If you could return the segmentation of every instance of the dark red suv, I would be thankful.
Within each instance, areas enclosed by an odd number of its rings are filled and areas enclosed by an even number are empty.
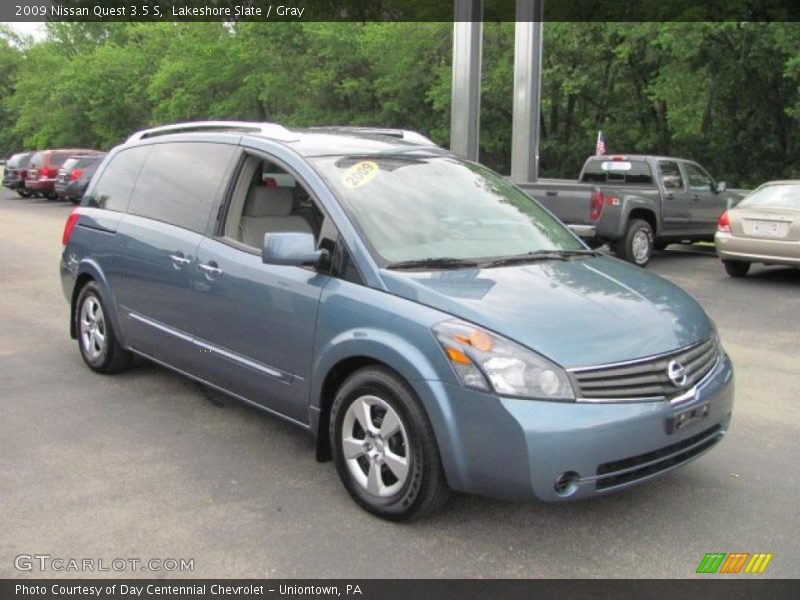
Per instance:
[[[93,149],[52,149],[38,152],[31,158],[27,168],[27,177],[25,183],[25,188],[41,194],[48,198],[55,198],[55,193],[54,189],[59,169],[68,158],[73,157],[101,154],[101,152]]]

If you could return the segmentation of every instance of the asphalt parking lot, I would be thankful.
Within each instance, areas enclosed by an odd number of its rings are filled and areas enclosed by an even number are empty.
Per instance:
[[[0,577],[82,575],[78,573],[27,573],[16,570],[13,559],[20,554],[44,554],[66,558],[175,558],[194,559],[194,572],[168,576],[219,577],[449,577],[691,577],[706,552],[769,552],[775,555],[762,577],[800,577],[800,326],[800,271],[755,267],[745,280],[731,280],[710,252],[677,246],[656,255],[649,268],[692,292],[714,318],[737,370],[737,400],[731,432],[719,447],[693,463],[658,480],[612,496],[561,505],[510,503],[459,494],[438,517],[408,525],[389,524],[366,514],[353,503],[338,480],[332,463],[315,463],[312,439],[305,433],[246,406],[207,394],[199,385],[147,363],[114,377],[97,376],[86,368],[68,331],[68,306],[62,295],[57,274],[62,226],[73,205],[39,199],[24,200],[5,190],[0,192],[0,548]],[[119,576],[161,576],[165,573],[122,572]]]

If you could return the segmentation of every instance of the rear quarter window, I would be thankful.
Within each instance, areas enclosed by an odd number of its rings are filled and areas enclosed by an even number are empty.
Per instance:
[[[123,212],[127,210],[130,197],[137,178],[151,147],[145,146],[122,150],[115,155],[101,173],[88,199],[88,206]]]
[[[219,192],[225,184],[230,162],[237,150],[236,145],[200,142],[175,142],[154,144],[135,186],[128,210],[130,214],[150,218],[201,233],[205,231],[210,212]]]

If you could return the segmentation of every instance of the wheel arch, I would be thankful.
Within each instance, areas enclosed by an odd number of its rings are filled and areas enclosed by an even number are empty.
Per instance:
[[[437,416],[437,405],[426,392],[426,380],[439,379],[428,357],[418,348],[407,341],[386,332],[359,329],[357,336],[350,332],[338,336],[327,344],[318,354],[313,371],[319,374],[312,383],[310,412],[312,431],[315,435],[317,461],[330,460],[330,442],[328,434],[330,411],[336,392],[343,382],[356,371],[367,366],[380,366],[393,372],[410,386],[419,400],[438,437]]]
[[[119,325],[117,306],[113,292],[105,276],[99,266],[92,260],[84,260],[80,264],[72,292],[70,304],[70,335],[72,339],[77,339],[77,333],[75,325],[75,317],[77,309],[77,302],[82,289],[90,282],[95,282],[99,287],[107,304],[107,312],[122,347],[126,347],[121,329]]]

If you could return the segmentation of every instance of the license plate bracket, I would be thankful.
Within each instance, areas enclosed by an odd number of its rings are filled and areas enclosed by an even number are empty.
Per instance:
[[[692,407],[679,412],[667,420],[666,427],[668,434],[672,434],[685,428],[690,425],[701,421],[708,417],[710,413],[710,404],[709,402]]]

